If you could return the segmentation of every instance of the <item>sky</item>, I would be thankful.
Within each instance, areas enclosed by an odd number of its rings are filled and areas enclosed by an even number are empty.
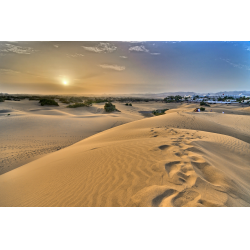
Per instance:
[[[93,42],[69,41],[65,42],[61,41],[56,42],[50,41],[34,42],[1,41],[0,46],[0,92],[17,94],[125,94],[175,92],[181,91],[205,93],[212,93],[220,91],[250,90],[250,42],[207,42],[163,41],[99,41]]]

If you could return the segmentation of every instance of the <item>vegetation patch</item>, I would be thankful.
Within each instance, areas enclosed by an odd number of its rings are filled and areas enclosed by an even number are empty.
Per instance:
[[[6,100],[4,98],[0,97],[0,102],[4,102]]]
[[[127,103],[124,105],[128,106],[132,106],[132,103]]]
[[[117,107],[110,102],[106,102],[108,103],[105,103],[104,108],[106,112],[111,112],[116,111],[121,112],[115,108]]]
[[[169,109],[165,109],[161,110],[155,110],[151,112],[156,116],[157,116],[165,114],[165,110],[166,111]]]
[[[196,108],[195,107],[194,112],[200,112],[198,110],[200,109],[200,111],[205,111],[205,108],[204,107],[200,107],[200,108]]]
[[[30,100],[40,100],[42,98],[39,97],[33,96],[28,99]]]
[[[41,106],[48,105],[50,105],[59,106],[57,102],[55,100],[49,99],[42,99],[38,102],[41,103]]]
[[[92,104],[93,103],[88,100],[84,101],[86,102],[81,103],[77,103],[70,105],[67,106],[67,108],[71,108],[86,107],[90,107]]]
[[[176,102],[181,102],[182,100],[182,96],[178,95],[174,96],[169,96],[165,98],[164,99],[163,101],[167,103]]]
[[[70,97],[69,100],[69,102],[74,103],[76,103],[83,102],[82,98],[78,97]]]
[[[200,106],[205,106],[209,107],[211,106],[207,103],[203,101],[201,103],[200,101]]]

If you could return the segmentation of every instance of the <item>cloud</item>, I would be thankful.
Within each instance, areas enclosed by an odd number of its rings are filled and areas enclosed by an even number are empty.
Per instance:
[[[30,54],[36,52],[34,51],[38,51],[30,47],[23,47],[10,44],[6,44],[4,45],[5,49],[0,50],[0,51],[5,52],[11,52],[19,54]]]
[[[103,64],[99,65],[99,66],[106,69],[110,69],[114,70],[119,71],[125,70],[125,67],[123,66],[114,65],[108,64]]]
[[[125,59],[129,57],[124,56],[120,56],[120,58],[124,58]]]
[[[229,59],[225,59],[219,58],[222,60],[226,62],[232,66],[236,68],[245,69],[246,70],[250,70],[250,66],[242,64],[236,63],[231,62]]]
[[[183,41],[181,41],[165,41],[165,43],[179,43]]]
[[[149,50],[147,50],[142,44],[141,46],[137,46],[131,47],[129,49],[130,51],[145,52],[149,52]]]
[[[85,55],[77,53],[76,53],[74,54],[67,54],[67,56],[72,57],[83,57]]]
[[[10,75],[19,74],[20,72],[9,69],[0,69],[0,74]]]
[[[123,41],[121,42],[128,43],[142,43],[146,41]]]
[[[149,53],[152,55],[160,55],[160,53]]]
[[[117,48],[117,47],[109,43],[100,43],[98,46],[94,47],[90,47],[82,46],[85,50],[97,53],[108,53],[106,52],[110,53],[116,50]]]

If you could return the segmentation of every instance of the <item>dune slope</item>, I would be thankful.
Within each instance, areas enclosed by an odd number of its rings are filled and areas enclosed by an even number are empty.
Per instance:
[[[250,206],[250,132],[247,128],[250,121],[249,116],[241,116],[241,126],[233,127],[233,121],[237,115],[232,115],[209,113],[191,113],[178,111],[158,117],[147,118],[109,129],[85,139],[73,145],[34,161],[0,176],[0,206]]]

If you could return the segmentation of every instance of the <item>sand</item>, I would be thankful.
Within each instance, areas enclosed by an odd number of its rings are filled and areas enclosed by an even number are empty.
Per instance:
[[[17,168],[0,175],[0,206],[89,206],[93,207],[114,206],[155,206],[159,207],[172,206],[176,207],[229,206],[250,206],[250,108],[238,105],[211,105],[212,112],[205,112],[197,113],[191,112],[198,104],[134,103],[132,107],[128,107],[123,104],[116,104],[120,112],[105,114],[102,109],[103,105],[95,105],[91,109],[85,108],[70,111],[64,107],[35,111],[26,108],[31,104],[27,103],[28,106],[13,113],[13,117],[1,117],[1,130],[6,128],[5,143],[1,143],[1,147],[6,145],[7,140],[23,150],[21,133],[27,136],[27,145],[33,135],[34,145],[44,145],[53,141],[61,145],[66,145],[71,136],[78,142],[46,155]],[[141,112],[160,108],[170,108],[165,115],[154,117],[146,117]],[[65,132],[70,133],[61,138]]]

